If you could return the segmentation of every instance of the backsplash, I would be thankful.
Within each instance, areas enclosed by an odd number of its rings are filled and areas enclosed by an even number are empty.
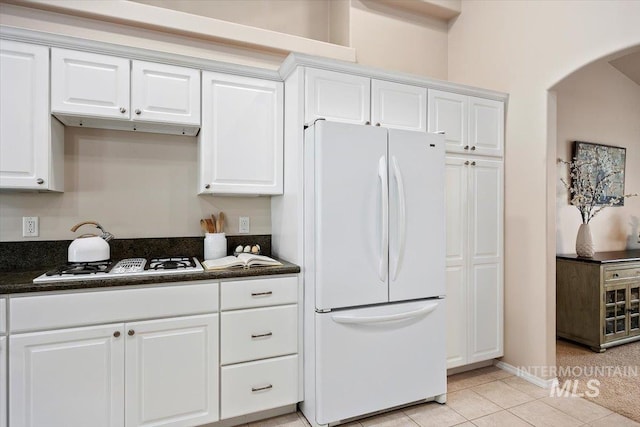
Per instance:
[[[67,249],[72,240],[57,240],[55,241],[6,242],[0,242],[0,272],[29,270],[42,268],[44,269],[67,263]],[[202,260],[203,254],[203,237],[172,237],[166,238],[116,239],[109,242],[111,249],[111,256],[114,260],[126,258],[143,257],[147,258],[163,256],[195,256]],[[227,253],[232,254],[236,246],[259,244],[263,255],[271,256],[271,235],[238,235],[236,236],[227,236]]]

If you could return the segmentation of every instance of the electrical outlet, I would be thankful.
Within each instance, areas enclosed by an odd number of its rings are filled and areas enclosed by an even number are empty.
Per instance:
[[[248,217],[239,217],[239,233],[244,234],[248,234],[250,231],[250,218]]]
[[[37,215],[36,217],[23,217],[23,237],[39,237],[39,223]]]

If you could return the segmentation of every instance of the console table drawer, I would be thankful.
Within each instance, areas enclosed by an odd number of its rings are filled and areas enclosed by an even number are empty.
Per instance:
[[[605,268],[604,273],[604,278],[605,282],[615,281],[629,279],[640,279],[640,264],[634,264],[636,265],[626,266],[623,268],[618,267],[616,268],[611,267]]]

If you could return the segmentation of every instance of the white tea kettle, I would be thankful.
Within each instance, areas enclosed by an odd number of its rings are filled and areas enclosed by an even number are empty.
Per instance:
[[[93,221],[86,221],[75,225],[70,230],[74,232],[80,227],[88,224],[93,225],[101,231],[101,235],[91,234],[82,234],[71,243],[68,249],[68,262],[92,262],[110,260],[110,246],[108,241],[114,238],[112,234],[104,230],[101,225]]]

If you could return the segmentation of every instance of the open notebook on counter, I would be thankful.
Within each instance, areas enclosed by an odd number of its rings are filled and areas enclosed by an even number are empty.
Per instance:
[[[249,268],[253,266],[274,266],[283,265],[282,263],[272,258],[266,256],[247,253],[242,253],[237,256],[227,256],[222,258],[211,260],[202,261],[202,266],[207,270],[214,270],[237,267]]]

